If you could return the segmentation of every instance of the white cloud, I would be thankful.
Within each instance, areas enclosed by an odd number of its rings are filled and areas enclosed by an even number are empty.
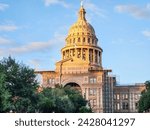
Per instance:
[[[0,31],[14,31],[18,29],[18,27],[14,25],[0,25]]]
[[[51,5],[58,4],[66,8],[69,8],[71,6],[63,0],[44,0],[45,6],[50,6]]]
[[[140,7],[136,5],[117,5],[115,8],[115,10],[119,12],[120,13],[127,13],[137,18],[144,19],[150,19],[150,4],[149,3],[144,7]]]
[[[17,54],[20,53],[24,53],[38,51],[46,49],[50,47],[52,43],[48,41],[49,42],[32,42],[28,44],[22,46],[11,48],[9,50],[10,53],[16,54],[17,52]]]
[[[33,64],[34,66],[39,65],[42,61],[39,59],[31,59],[33,60],[29,60],[29,63]]]
[[[8,39],[1,37],[0,38],[0,45],[7,45],[12,43],[12,41]]]
[[[35,41],[27,43],[18,44],[18,42],[16,42],[7,38],[3,37],[0,36],[0,56],[13,55],[25,54],[29,54],[29,55],[33,53],[41,53],[46,52],[46,53],[50,51],[52,47],[53,48],[57,48],[57,49],[62,47],[63,46],[65,42],[65,38],[66,36],[59,33],[55,32],[53,38],[47,41]]]
[[[8,4],[0,3],[0,11],[3,11],[9,7],[9,5]]]
[[[105,11],[104,10],[100,8],[96,5],[93,3],[89,1],[85,2],[85,8],[90,11],[92,11],[92,13],[93,13],[100,16],[105,17],[104,13]]]
[[[146,30],[145,30],[141,32],[143,33],[142,34],[146,37],[150,38],[150,31]]]
[[[65,37],[63,37],[65,36],[57,33],[56,34],[55,32],[54,37],[53,39],[46,42],[33,42],[26,44],[21,45],[23,46],[19,46],[8,49],[8,52],[11,54],[19,54],[31,52],[41,52],[46,51],[52,49],[50,48],[57,44],[59,44],[63,42],[64,42]]]

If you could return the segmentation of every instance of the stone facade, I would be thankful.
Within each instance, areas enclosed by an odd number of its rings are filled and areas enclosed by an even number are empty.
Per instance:
[[[43,87],[53,87],[57,84],[62,84],[64,87],[69,85],[70,86],[78,89],[82,94],[85,98],[85,99],[89,101],[90,105],[92,108],[93,112],[114,112],[114,102],[113,97],[114,89],[116,93],[117,87],[113,87],[116,85],[115,82],[116,78],[108,74],[112,71],[103,69],[102,64],[102,54],[103,50],[102,49],[98,44],[98,40],[95,33],[94,28],[87,21],[85,17],[86,12],[82,5],[79,11],[79,14],[78,19],[76,23],[72,25],[66,38],[66,43],[65,47],[61,49],[61,51],[62,59],[58,62],[56,63],[56,67],[55,71],[37,71],[35,72],[42,75],[42,81],[43,81],[41,85]],[[118,87],[121,89],[124,87]]]
[[[143,84],[137,84],[133,85],[125,85],[115,86],[113,90],[114,92],[113,96],[114,100],[114,112],[121,113],[133,113],[138,112],[138,102],[140,98],[141,94],[141,92],[145,89],[145,85]]]

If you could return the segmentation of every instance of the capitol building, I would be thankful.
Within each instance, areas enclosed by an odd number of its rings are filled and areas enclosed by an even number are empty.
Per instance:
[[[95,31],[91,24],[87,21],[85,16],[86,12],[82,4],[78,13],[78,18],[76,22],[71,26],[65,40],[66,44],[61,50],[61,56],[62,56],[61,60],[56,63],[56,70],[40,71],[35,71],[42,76],[42,82],[41,87],[53,87],[57,84],[63,85],[64,87],[68,86],[73,87],[82,93],[83,97],[88,101],[91,107],[93,112],[100,113],[111,113],[115,112],[118,113],[129,112],[133,112],[131,113],[137,112],[138,103],[141,93],[145,88],[145,84],[123,85],[117,85],[116,81],[116,77],[111,75],[112,70],[103,68],[102,60],[102,56],[103,50],[99,45],[97,36]]]

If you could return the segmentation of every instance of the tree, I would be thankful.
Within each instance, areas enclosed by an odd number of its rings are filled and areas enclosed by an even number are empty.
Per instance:
[[[11,108],[10,98],[11,96],[9,92],[6,88],[5,79],[5,75],[0,72],[0,112],[2,112],[9,111]]]
[[[48,113],[48,112],[63,113],[75,113],[84,112],[82,113],[92,112],[91,109],[90,109],[86,107],[87,103],[87,102],[78,91],[71,88],[65,88],[56,86],[55,88],[46,88],[40,93],[39,94],[39,100],[38,104],[39,112],[43,112]]]
[[[10,57],[9,57],[0,61],[0,112],[10,112],[10,111],[19,113],[34,112],[38,112],[49,113],[53,112],[60,113],[67,113],[72,112],[70,113],[77,112],[91,112],[91,109],[90,109],[86,107],[87,103],[88,102],[84,99],[79,91],[75,90],[70,87],[69,88],[57,85],[55,88],[44,88],[43,91],[39,92],[38,93],[37,89],[39,86],[36,80],[36,75],[34,74],[34,70],[29,68],[29,67],[24,65],[24,64],[16,62],[15,60]]]
[[[74,89],[74,88],[67,86],[69,87],[65,87],[64,89],[72,103],[74,104],[75,108],[74,112],[76,113],[80,112],[82,112],[80,111],[84,109],[82,108],[86,106],[88,102],[84,99],[79,91]]]
[[[138,107],[140,113],[141,112],[146,112],[150,110],[150,81],[146,81],[145,83],[146,89],[147,90],[145,90],[141,93],[141,97],[139,101],[139,109]]]
[[[0,61],[0,70],[1,74],[0,75],[2,81],[3,74],[5,77],[5,83],[1,81],[2,82],[1,84],[1,88],[5,89],[5,95],[10,95],[5,97],[9,98],[11,108],[8,108],[11,110],[6,110],[3,112],[8,112],[12,110],[14,112],[33,112],[35,111],[36,103],[37,103],[36,96],[37,96],[36,91],[38,84],[36,80],[35,81],[36,75],[34,74],[34,70],[29,68],[29,67],[21,63],[17,63],[15,60],[10,57],[6,58],[4,58],[4,59]],[[4,107],[6,104],[8,103],[4,103]],[[1,89],[0,91],[2,92],[3,90]],[[4,101],[4,97],[2,100]]]

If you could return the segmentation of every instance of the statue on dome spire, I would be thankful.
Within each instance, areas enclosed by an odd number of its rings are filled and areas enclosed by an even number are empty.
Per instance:
[[[84,0],[80,0],[81,2],[81,7],[83,7]]]

